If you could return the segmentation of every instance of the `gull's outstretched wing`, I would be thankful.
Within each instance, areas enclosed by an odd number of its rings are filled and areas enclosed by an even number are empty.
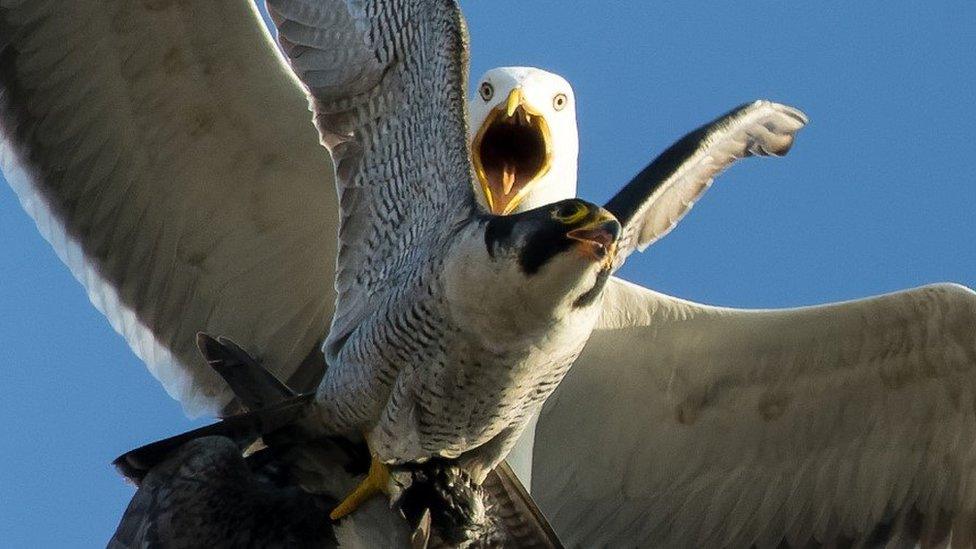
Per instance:
[[[403,278],[414,266],[426,264],[429,250],[441,248],[458,222],[468,218],[475,205],[471,182],[473,176],[467,146],[466,97],[468,69],[467,34],[461,14],[454,0],[268,0],[269,11],[279,30],[279,41],[297,75],[309,88],[317,125],[336,162],[342,215],[336,284],[338,299],[326,354],[334,353],[367,312],[367,308],[383,301],[388,290],[410,286]]]
[[[688,134],[671,146],[654,160],[604,206],[617,217],[623,228],[615,264],[618,268],[634,250],[642,250],[671,231],[711,184],[713,179],[738,159],[751,156],[783,156],[791,149],[795,134],[808,122],[805,115],[794,108],[766,101],[758,101],[739,107]]]
[[[327,330],[335,297],[333,282],[338,214],[329,155],[319,144],[304,92],[281,58],[252,3],[239,0],[204,0],[135,2],[0,0],[0,167],[25,208],[100,309],[188,414],[217,411],[231,398],[229,391],[198,355],[194,339],[199,330],[225,334],[242,342],[279,376],[288,379],[305,359],[320,366],[318,350]]]
[[[862,545],[885,542],[938,542],[951,532],[953,546],[972,546],[976,522],[976,293],[961,286],[942,284],[856,301],[800,309],[748,311],[708,307],[667,296],[612,278],[605,297],[603,317],[584,352],[543,410],[536,431],[532,492],[568,546],[756,547]]]

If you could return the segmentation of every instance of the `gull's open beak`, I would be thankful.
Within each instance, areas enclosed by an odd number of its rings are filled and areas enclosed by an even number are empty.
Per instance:
[[[518,107],[524,104],[524,99],[521,87],[517,87],[511,91],[506,101],[506,115],[509,119],[513,117]]]
[[[616,251],[616,244],[621,232],[621,226],[617,219],[608,211],[601,208],[596,217],[591,221],[582,226],[568,232],[566,236],[580,242],[579,249],[587,256],[608,266],[613,261]]]
[[[548,172],[551,165],[552,155],[551,135],[548,124],[542,115],[527,104],[521,87],[516,87],[510,92],[505,101],[496,106],[479,129],[472,143],[472,161],[489,209],[495,215],[507,215],[514,211],[532,188],[534,183]]]

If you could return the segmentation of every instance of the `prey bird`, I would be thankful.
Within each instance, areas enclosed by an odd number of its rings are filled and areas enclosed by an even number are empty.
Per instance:
[[[302,431],[309,408],[314,406],[314,394],[297,395],[232,341],[200,334],[198,344],[208,364],[224,378],[248,412],[129,451],[113,462],[124,476],[139,487],[110,542],[110,548],[227,546],[376,547],[504,546],[549,549],[563,547],[510,470],[502,464],[475,493],[467,486],[451,488],[448,483],[462,481],[453,468],[429,467],[416,471],[433,478],[414,475],[411,480],[425,487],[393,508],[379,499],[367,503],[354,514],[335,523],[323,519],[341,495],[356,486],[366,453],[365,447],[342,437],[309,437]],[[430,496],[443,487],[449,488],[446,498]],[[482,522],[475,522],[474,511],[483,512]]]

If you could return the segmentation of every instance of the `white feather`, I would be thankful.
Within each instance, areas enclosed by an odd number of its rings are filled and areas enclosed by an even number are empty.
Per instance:
[[[924,524],[934,525],[941,516],[963,519],[973,514],[976,503],[959,489],[976,481],[976,337],[976,292],[947,283],[853,302],[779,311],[746,311],[703,306],[664,295],[612,278],[605,297],[604,316],[579,360],[545,406],[537,429],[533,468],[533,494],[569,546],[640,544],[659,546],[774,546],[786,538],[802,546],[812,539],[827,543],[844,536],[865,541],[882,521],[907,521],[912,513],[920,513]]]
[[[199,357],[194,344],[196,331],[209,331],[241,340],[277,374],[287,379],[325,336],[334,298],[331,286],[338,214],[327,152],[318,145],[304,92],[284,65],[252,4],[232,1],[177,3],[123,3],[114,11],[93,0],[65,4],[48,2],[3,3],[7,62],[0,101],[2,131],[0,168],[44,236],[86,289],[91,300],[189,415],[218,412],[230,397],[223,384]]]

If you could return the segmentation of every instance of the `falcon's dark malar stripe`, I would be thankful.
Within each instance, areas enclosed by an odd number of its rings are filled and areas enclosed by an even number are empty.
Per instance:
[[[593,286],[588,290],[577,298],[573,303],[573,308],[580,308],[590,306],[600,296],[610,276],[611,272],[611,268],[604,268],[597,273],[597,278]]]

